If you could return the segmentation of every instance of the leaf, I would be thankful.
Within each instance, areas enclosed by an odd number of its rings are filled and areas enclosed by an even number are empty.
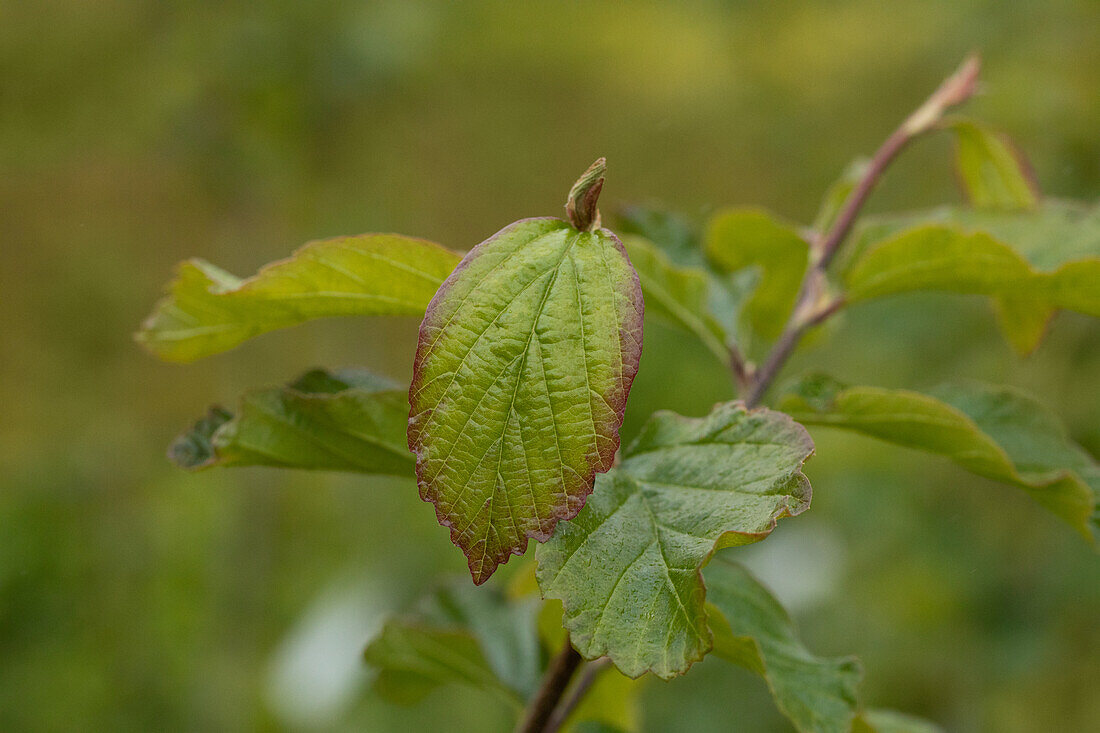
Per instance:
[[[623,209],[619,214],[617,230],[621,235],[634,235],[644,238],[661,250],[674,265],[690,267],[701,267],[706,265],[700,235],[695,224],[683,215],[653,206],[633,205]]]
[[[823,234],[829,231],[834,225],[844,205],[860,180],[864,178],[870,165],[870,159],[861,157],[852,161],[845,169],[840,176],[829,188],[824,197],[812,227],[817,234]]]
[[[853,267],[847,276],[848,298],[853,302],[913,291],[932,290],[992,296],[1008,300],[1002,306],[1001,317],[1012,342],[1021,347],[1033,347],[1053,309],[1072,310],[1100,318],[1100,257],[1067,262],[1052,272],[1038,271],[1014,250],[983,232],[968,234],[956,228],[926,226],[903,233],[872,248]]]
[[[866,710],[858,715],[852,728],[852,733],[942,733],[940,727],[928,721],[912,716],[889,710]]]
[[[803,733],[847,733],[858,708],[857,688],[862,675],[859,663],[853,658],[821,658],[809,652],[799,639],[790,618],[775,598],[744,567],[718,557],[704,571],[708,600],[708,622],[714,634],[714,654],[760,675],[766,680],[779,709]]]
[[[878,218],[862,224],[853,245],[857,253],[847,277],[862,288],[872,281],[871,297],[923,288],[990,295],[995,299],[999,320],[1010,343],[1022,354],[1031,353],[1041,340],[1051,317],[1060,307],[1096,316],[1100,305],[1100,288],[1094,286],[1100,273],[1100,207],[1087,208],[1066,202],[1044,201],[1036,211],[1000,212],[976,211],[946,207],[927,212]],[[953,237],[936,230],[940,244],[930,246],[917,234],[932,224],[938,224],[955,233]],[[998,269],[987,273],[983,271],[990,263]]]
[[[387,622],[382,631],[368,646],[364,654],[366,662],[378,670],[375,687],[387,699],[404,704],[415,703],[434,688],[447,683],[467,684],[497,694],[515,707],[521,705],[537,687],[541,670],[541,659],[535,627],[538,602],[508,600],[502,594],[488,590],[473,592],[472,587],[455,585],[441,589],[423,599],[411,613]]]
[[[716,357],[724,365],[729,365],[730,355],[724,331],[709,310],[710,290],[706,272],[697,269],[677,267],[670,262],[667,256],[646,239],[636,236],[625,236],[622,241],[638,276],[647,307],[647,313],[696,336]]]
[[[897,444],[946,456],[973,473],[1019,487],[1091,541],[1090,523],[1100,488],[1100,470],[1092,458],[1069,439],[1056,417],[1032,398],[1014,389],[972,382],[941,386],[927,395],[910,391],[868,387],[846,387],[827,377],[817,376],[801,380],[781,399],[780,406],[801,422],[847,429]]]
[[[741,403],[724,403],[703,418],[685,418],[665,411],[654,414],[616,468],[601,478],[587,505],[574,520],[561,524],[551,540],[538,548],[538,582],[545,598],[561,599],[565,610],[564,623],[575,647],[586,659],[607,655],[624,674],[635,678],[648,671],[667,679],[682,673],[712,647],[704,609],[705,589],[700,571],[716,549],[759,541],[773,530],[779,518],[797,515],[808,507],[812,490],[800,467],[814,450],[807,431],[784,415],[765,409],[747,411]]]
[[[964,193],[975,208],[984,209],[1029,209],[1036,206],[1039,199],[1036,185],[1023,158],[1007,140],[983,125],[964,119],[956,119],[944,125],[955,135],[955,164]]]
[[[438,287],[458,263],[459,255],[429,241],[392,234],[368,234],[307,243],[289,258],[265,266],[255,276],[242,280],[203,260],[195,259],[182,263],[166,297],[160,301],[134,338],[152,353],[165,361],[188,362],[225,351],[254,336],[321,317],[371,315],[420,316]]]
[[[451,683],[467,684],[495,694],[517,707],[523,702],[496,678],[472,635],[468,631],[439,629],[391,620],[365,650],[365,661],[379,670],[373,686],[381,696],[396,703],[410,705],[419,701],[436,687]]]
[[[734,272],[747,267],[758,267],[761,272],[761,279],[755,291],[744,305],[741,315],[757,333],[768,339],[777,337],[794,305],[808,261],[809,251],[807,243],[793,227],[777,220],[765,211],[750,209],[732,209],[719,214],[711,222],[706,233],[706,253],[712,264],[726,272]]]
[[[434,502],[440,524],[451,528],[451,540],[465,552],[475,584],[483,583],[510,554],[523,554],[529,539],[548,540],[558,521],[576,515],[591,490],[595,475],[610,468],[619,443],[618,430],[641,353],[643,304],[638,279],[619,240],[606,229],[582,233],[560,219],[542,218],[515,222],[473,249],[442,286],[429,307],[421,328],[410,395],[409,447],[416,455],[420,497]]]
[[[243,395],[237,416],[217,407],[173,443],[168,456],[183,469],[201,469],[216,466],[268,465],[289,468],[336,470],[403,476],[412,476],[415,462],[405,446],[407,392],[391,382],[358,369],[329,372],[315,369],[288,386],[253,391]]]

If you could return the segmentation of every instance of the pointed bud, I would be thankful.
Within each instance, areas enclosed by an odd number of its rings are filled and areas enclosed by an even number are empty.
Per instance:
[[[569,221],[580,231],[592,231],[600,227],[601,223],[597,203],[605,179],[606,159],[602,157],[593,163],[575,183],[569,193],[568,199],[565,207]]]

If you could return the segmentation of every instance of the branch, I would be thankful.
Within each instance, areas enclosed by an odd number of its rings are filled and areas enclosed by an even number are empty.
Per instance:
[[[609,658],[605,657],[586,664],[581,674],[570,693],[569,697],[562,702],[553,712],[542,733],[557,733],[565,723],[603,671],[607,669],[611,663]]]
[[[567,635],[562,648],[551,662],[542,680],[540,687],[528,708],[523,720],[516,729],[517,733],[543,733],[550,730],[547,726],[573,675],[582,661],[581,657],[574,649]]]
[[[811,265],[804,278],[791,316],[762,366],[755,374],[745,394],[745,404],[750,408],[758,404],[807,330],[822,322],[842,307],[843,298],[829,296],[826,287],[826,269],[845,240],[868,197],[888,167],[901,151],[914,139],[933,129],[949,109],[968,100],[976,92],[980,61],[976,55],[972,55],[915,111],[888,137],[875,153],[866,171],[846,200],[833,226],[815,239],[811,247]]]

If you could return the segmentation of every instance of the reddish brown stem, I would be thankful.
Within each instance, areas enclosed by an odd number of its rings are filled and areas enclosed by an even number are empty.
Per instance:
[[[976,56],[971,56],[914,112],[886,139],[876,152],[863,175],[846,200],[833,226],[813,242],[812,260],[804,278],[792,314],[764,363],[753,376],[744,397],[747,407],[758,405],[807,330],[825,320],[843,305],[843,298],[829,298],[825,291],[826,269],[845,240],[870,194],[891,163],[910,141],[934,128],[947,110],[969,99],[976,90],[980,62]]]

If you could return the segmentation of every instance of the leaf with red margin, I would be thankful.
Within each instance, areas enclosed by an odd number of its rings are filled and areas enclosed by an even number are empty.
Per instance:
[[[618,431],[641,352],[643,303],[638,279],[619,240],[606,228],[584,233],[559,218],[537,218],[515,222],[471,250],[437,292],[421,325],[410,393],[409,447],[416,455],[420,497],[435,504],[438,521],[451,530],[451,540],[465,552],[475,584],[483,583],[510,554],[523,554],[530,538],[547,541],[559,520],[577,515],[591,491],[596,474],[609,470],[619,445]]]
[[[748,411],[740,401],[717,405],[706,418],[687,418],[668,412],[656,412],[624,454],[622,462],[600,480],[585,509],[573,520],[560,526],[551,541],[539,547],[537,578],[544,597],[560,599],[565,607],[564,624],[577,651],[590,660],[607,654],[622,673],[635,678],[648,671],[666,679],[682,674],[711,648],[712,638],[707,623],[702,568],[717,549],[756,542],[771,533],[780,518],[798,515],[810,505],[811,486],[800,468],[815,448],[807,430],[784,414],[761,408]]]

